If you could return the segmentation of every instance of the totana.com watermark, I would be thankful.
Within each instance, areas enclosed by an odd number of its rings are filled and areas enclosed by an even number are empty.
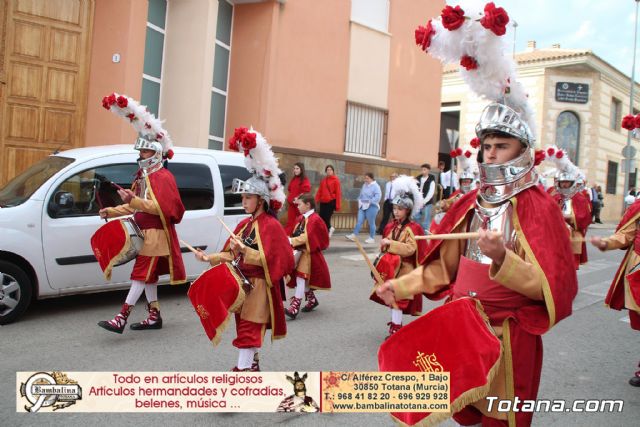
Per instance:
[[[486,398],[489,402],[488,407],[488,411],[492,411],[495,406],[498,412],[597,412],[623,412],[623,400],[618,400],[594,399],[590,400],[578,399],[573,401],[573,403],[569,403],[565,400],[547,400],[543,399],[535,400],[522,400],[516,396],[513,400],[498,400],[498,397],[492,396]]]

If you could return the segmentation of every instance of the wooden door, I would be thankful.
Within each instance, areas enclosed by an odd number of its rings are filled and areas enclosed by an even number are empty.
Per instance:
[[[0,18],[4,18],[3,32],[0,58],[0,186],[31,165],[54,151],[83,146],[90,61],[90,49],[94,7],[94,0],[0,0],[4,12],[0,12]]]

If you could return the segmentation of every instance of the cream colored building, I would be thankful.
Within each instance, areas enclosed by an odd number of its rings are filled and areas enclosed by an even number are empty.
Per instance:
[[[527,51],[516,54],[518,77],[526,88],[536,113],[536,122],[534,126],[538,148],[552,144],[568,149],[572,159],[586,174],[589,185],[597,184],[601,186],[604,194],[604,206],[601,216],[603,220],[616,221],[621,217],[624,181],[622,152],[627,140],[627,131],[620,126],[622,117],[629,113],[630,86],[631,78],[588,50],[561,49],[559,45],[543,49],[536,48],[535,42],[530,42]],[[474,127],[486,102],[469,92],[456,67],[445,67],[443,75],[441,117],[440,159],[448,160],[449,145],[446,133],[447,129],[459,129],[459,143],[464,145],[475,136]],[[631,169],[630,188],[637,186],[637,161],[633,160]],[[640,86],[636,85],[635,107],[640,103]],[[637,147],[639,140],[632,137],[632,145]]]

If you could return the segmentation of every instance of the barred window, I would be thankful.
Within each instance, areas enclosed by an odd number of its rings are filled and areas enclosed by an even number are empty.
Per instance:
[[[387,128],[388,122],[388,111],[386,110],[352,102],[347,102],[347,113],[345,143],[345,152],[380,157],[386,157]]]

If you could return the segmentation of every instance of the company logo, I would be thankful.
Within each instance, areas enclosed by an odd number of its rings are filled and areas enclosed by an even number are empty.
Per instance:
[[[20,395],[30,403],[24,407],[29,412],[37,412],[44,407],[52,407],[53,411],[68,407],[76,403],[76,401],[82,399],[82,390],[75,380],[70,379],[62,372],[54,371],[50,374],[45,372],[38,372],[31,376],[26,382],[21,384],[20,389]]]

